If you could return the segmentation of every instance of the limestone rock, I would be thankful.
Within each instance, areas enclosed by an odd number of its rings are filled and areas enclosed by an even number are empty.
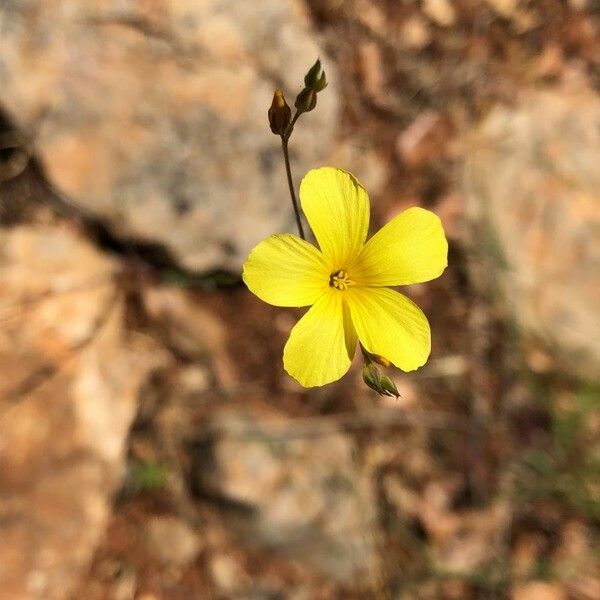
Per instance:
[[[199,495],[219,499],[233,509],[229,522],[246,541],[284,554],[318,569],[334,579],[346,581],[373,571],[376,559],[374,497],[369,480],[353,461],[353,442],[341,432],[319,437],[294,435],[294,422],[270,411],[266,414],[250,411],[223,410],[215,416],[208,428],[211,435],[197,445],[193,470],[194,485]]]
[[[105,218],[118,234],[161,244],[185,267],[201,271],[219,268],[239,269],[250,248],[267,235],[294,227],[278,137],[269,131],[266,114],[275,87],[282,87],[292,98],[299,91],[305,71],[321,52],[310,35],[307,17],[292,0],[227,0],[126,2],[86,0],[16,0],[4,4],[0,13],[2,56],[0,66],[1,103],[15,121],[36,136],[36,150],[51,183],[79,205]],[[324,160],[335,133],[338,101],[332,64],[324,61],[330,85],[319,97],[318,109],[304,116],[295,131],[290,150],[297,178]]]
[[[485,0],[486,3],[492,8],[500,15],[506,18],[510,18],[515,12],[519,4],[519,0]]]
[[[440,26],[448,27],[454,25],[456,21],[456,11],[451,1],[452,0],[425,0],[423,6],[424,13],[433,21]]]
[[[68,598],[90,560],[110,512],[111,496],[120,482],[123,466],[123,454],[129,427],[135,413],[138,387],[153,359],[141,340],[125,339],[122,321],[123,301],[114,280],[115,264],[67,228],[23,226],[0,230],[0,536],[0,597],[27,600],[59,600]]]
[[[148,523],[146,529],[147,540],[151,552],[162,564],[167,565],[184,567],[195,559],[200,549],[198,538],[191,528],[182,520],[171,516],[155,516]]]
[[[558,367],[587,379],[600,377],[600,343],[598,313],[600,302],[600,192],[600,95],[585,88],[573,87],[567,90],[530,91],[521,98],[516,108],[496,107],[470,139],[467,150],[464,186],[470,216],[475,226],[474,248],[483,260],[484,268],[474,274],[474,281],[489,291],[499,292],[502,304],[526,333],[541,340],[555,358]]]
[[[567,600],[567,595],[561,584],[538,581],[534,581],[516,586],[511,595],[511,600]]]

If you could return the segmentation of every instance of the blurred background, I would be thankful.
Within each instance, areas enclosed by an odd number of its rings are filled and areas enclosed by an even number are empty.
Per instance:
[[[5,600],[159,600],[228,599],[237,600],[428,599],[594,600],[600,598],[598,524],[600,516],[600,323],[600,5],[597,0],[1,0],[0,5],[0,599]],[[281,87],[292,103],[306,71],[320,56],[329,82],[314,111],[301,117],[289,146],[296,185],[307,169],[327,164],[353,171],[371,193],[373,230],[409,206],[424,206],[441,216],[450,244],[449,267],[437,281],[402,289],[422,307],[432,323],[433,349],[428,365],[414,373],[390,372],[402,397],[382,399],[362,385],[359,360],[339,383],[306,391],[283,373],[282,347],[301,310],[271,308],[246,291],[239,275],[249,248],[273,232],[295,231],[278,136],[269,131],[266,114],[275,88]]]

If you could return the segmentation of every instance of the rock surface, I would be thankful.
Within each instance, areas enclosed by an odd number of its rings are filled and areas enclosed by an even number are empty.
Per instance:
[[[558,367],[589,380],[600,377],[600,338],[597,334],[600,299],[600,180],[600,95],[590,90],[571,86],[570,90],[530,91],[521,98],[516,108],[495,108],[469,142],[467,153],[464,186],[471,218],[476,224],[475,245],[485,262],[486,281],[478,283],[499,290],[508,311],[526,332],[542,340],[553,353]]]
[[[0,231],[0,599],[60,600],[68,597],[89,562],[110,513],[111,497],[122,476],[124,447],[136,407],[138,387],[153,362],[148,345],[139,338],[125,339],[122,322],[124,304],[114,280],[115,264],[67,228],[22,226]]]
[[[232,508],[231,524],[246,541],[302,561],[335,579],[347,581],[366,573],[371,573],[376,561],[375,526],[375,501],[370,482],[353,460],[353,442],[343,434],[334,432],[321,436],[302,435],[302,431],[295,429],[294,421],[270,412],[222,410],[211,422],[209,429],[214,435],[198,445],[193,475],[198,494],[212,498],[219,498]]]
[[[37,153],[52,184],[81,206],[107,219],[118,234],[162,244],[182,266],[200,271],[218,268],[239,269],[250,247],[269,234],[293,228],[293,222],[278,137],[269,131],[265,115],[275,87],[282,87],[293,98],[299,90],[304,72],[321,52],[308,32],[307,18],[291,0],[206,0],[194,3],[181,0],[129,1],[16,0],[5,4],[0,12],[2,55],[0,62],[1,103],[18,124],[35,134]],[[330,85],[320,97],[318,109],[304,116],[294,135],[290,148],[296,177],[324,161],[335,133],[338,103],[332,64],[326,63]]]
[[[181,567],[185,566],[195,559],[201,548],[197,537],[193,530],[182,520],[171,516],[156,516],[148,522],[146,529],[146,536],[149,548],[152,553],[162,564]]]

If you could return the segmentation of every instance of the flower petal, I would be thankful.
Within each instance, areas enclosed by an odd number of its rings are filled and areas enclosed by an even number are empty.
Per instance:
[[[305,387],[321,386],[340,379],[349,369],[356,345],[356,338],[350,323],[345,328],[342,294],[336,290],[331,290],[321,296],[318,300],[298,322],[294,327],[284,349],[283,359],[285,371]],[[354,346],[350,345],[354,339]]]
[[[352,361],[358,342],[358,336],[351,318],[350,309],[347,301],[343,299],[343,324],[344,328],[345,344],[348,356]]]
[[[406,210],[393,219],[383,227],[367,242],[358,258],[349,269],[354,280],[361,285],[372,286],[387,286],[404,285],[428,281],[441,275],[447,265],[448,246],[439,217],[432,212],[418,207],[414,207]]]
[[[426,317],[416,304],[400,293],[386,288],[356,288],[346,291],[352,319],[360,341],[368,352],[382,356],[404,371],[412,371],[425,364],[430,352],[431,340],[429,324]]]
[[[299,307],[313,304],[328,287],[329,270],[325,263],[323,255],[311,244],[291,234],[273,235],[261,242],[250,252],[243,269],[243,279],[250,291],[266,302],[276,306]]]
[[[366,191],[358,181],[348,172],[333,167],[323,167],[309,171],[302,181],[300,187],[300,196],[302,208],[323,253],[329,261],[332,269],[344,269],[360,253],[367,236],[369,221],[369,199]]]

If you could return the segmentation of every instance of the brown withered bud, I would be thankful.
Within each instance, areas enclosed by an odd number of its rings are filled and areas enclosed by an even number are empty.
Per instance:
[[[271,130],[275,135],[284,135],[291,121],[291,109],[286,101],[282,90],[278,89],[274,93],[272,104],[268,111],[268,117]]]

